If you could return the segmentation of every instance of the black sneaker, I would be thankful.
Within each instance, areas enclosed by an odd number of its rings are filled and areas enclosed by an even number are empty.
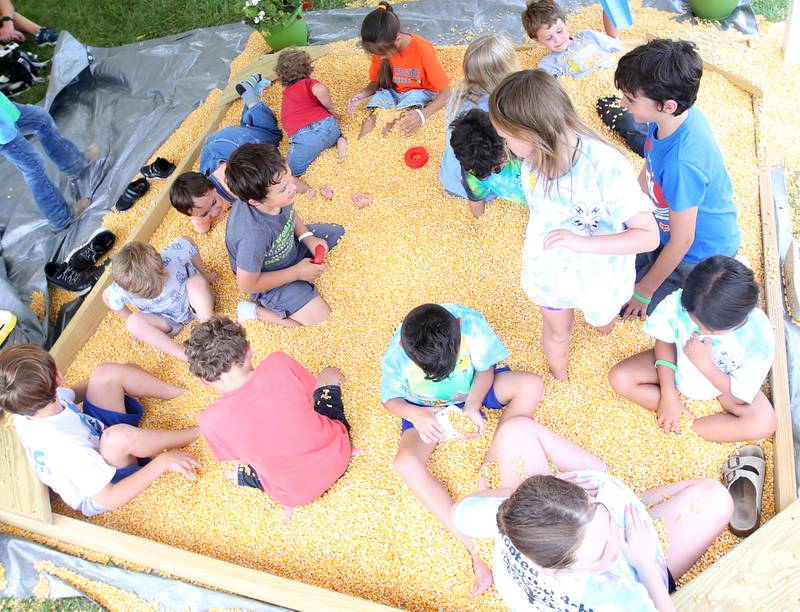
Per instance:
[[[83,271],[79,271],[74,269],[66,263],[48,262],[44,268],[45,274],[49,283],[56,286],[81,295],[90,291],[103,273],[105,266],[97,266]]]
[[[123,193],[116,202],[115,207],[120,212],[128,210],[133,204],[147,192],[149,188],[149,184],[146,178],[139,178],[128,185]]]
[[[141,168],[140,171],[143,176],[147,178],[168,178],[176,168],[175,164],[164,158],[158,157],[154,162]]]
[[[115,242],[116,238],[114,234],[110,230],[101,229],[96,233],[83,245],[78,247],[66,256],[65,261],[73,270],[81,272],[89,269],[97,263],[101,257],[110,251]]]
[[[56,44],[60,33],[57,31],[53,31],[45,27],[41,27],[37,33],[36,38],[36,44],[40,46],[52,46]]]
[[[4,94],[6,97],[11,98],[15,97],[30,89],[31,85],[23,81],[12,82],[6,77],[0,75],[0,92]]]

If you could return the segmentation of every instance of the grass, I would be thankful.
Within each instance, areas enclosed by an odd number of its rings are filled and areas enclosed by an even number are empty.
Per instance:
[[[50,600],[40,601],[33,599],[28,599],[22,600],[18,599],[0,598],[0,612],[101,612],[102,608],[88,599],[75,597],[56,600]]]

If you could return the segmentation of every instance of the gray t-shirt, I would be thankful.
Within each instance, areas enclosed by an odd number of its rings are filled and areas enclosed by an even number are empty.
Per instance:
[[[295,213],[293,204],[285,206],[278,215],[269,215],[242,201],[235,201],[232,207],[227,220],[225,241],[231,267],[235,275],[238,268],[251,273],[284,269],[292,265],[297,259],[299,245],[294,235]]]

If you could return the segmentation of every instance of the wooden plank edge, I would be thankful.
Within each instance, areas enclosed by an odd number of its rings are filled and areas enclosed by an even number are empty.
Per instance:
[[[761,218],[764,255],[765,293],[767,305],[767,314],[773,327],[776,343],[775,356],[770,374],[772,401],[776,414],[777,426],[774,438],[774,489],[776,510],[780,511],[790,505],[797,498],[797,485],[795,469],[787,359],[785,343],[783,289],[777,243],[776,217],[772,191],[771,170],[761,171],[759,177]]]
[[[156,571],[222,591],[297,610],[329,610],[334,611],[393,610],[386,606],[324,588],[258,571],[160,543],[141,537],[127,534],[54,513],[52,523],[45,523],[0,509],[0,522],[49,538],[150,568]]]
[[[777,573],[791,573],[790,564],[800,569],[800,559],[797,552],[800,548],[800,500],[795,502],[739,544],[735,548],[690,582],[676,591],[671,598],[678,610],[748,610],[771,609],[763,606],[758,595],[777,599],[776,591],[787,586],[794,590],[794,601],[782,601],[781,610],[797,609],[800,604],[797,600],[800,582],[796,580],[787,585],[781,576],[773,582],[772,578]],[[781,542],[783,555],[769,546]],[[794,558],[785,556],[786,551],[791,552],[794,546]],[[750,576],[747,571],[754,571]],[[773,599],[772,604],[779,603]]]
[[[787,12],[783,44],[784,61],[788,64],[796,64],[800,63],[800,0],[792,0]]]

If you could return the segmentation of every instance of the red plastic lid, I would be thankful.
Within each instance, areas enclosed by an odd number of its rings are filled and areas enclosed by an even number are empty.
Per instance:
[[[429,158],[429,154],[425,148],[421,146],[412,147],[407,150],[404,156],[404,160],[407,166],[413,169],[417,169],[423,167],[427,162]]]

